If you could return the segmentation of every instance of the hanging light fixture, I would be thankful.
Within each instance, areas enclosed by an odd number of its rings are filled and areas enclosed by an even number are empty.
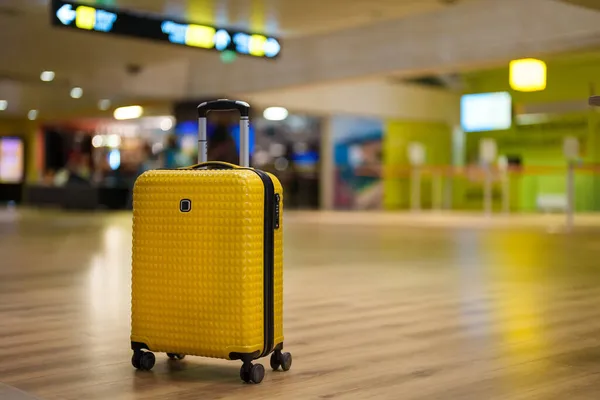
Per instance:
[[[543,61],[531,58],[526,59],[512,60],[509,65],[509,82],[512,89],[517,91],[528,92],[540,91],[546,88],[547,69],[546,65]]]

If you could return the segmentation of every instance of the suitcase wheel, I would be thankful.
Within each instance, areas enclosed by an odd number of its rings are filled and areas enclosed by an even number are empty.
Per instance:
[[[182,360],[185,358],[185,354],[171,353],[167,353],[167,356],[172,360]]]
[[[148,371],[152,369],[155,363],[155,356],[152,352],[134,351],[132,358],[132,364],[136,369],[140,370],[144,370]]]
[[[283,371],[287,371],[291,368],[292,362],[292,355],[288,352],[281,352],[281,350],[275,350],[272,354],[270,360],[270,365],[273,370],[278,370],[280,366]]]
[[[253,364],[249,363],[247,364],[243,364],[240,370],[240,376],[243,381],[247,383],[251,383],[250,382],[258,384],[262,381],[265,375],[265,370],[262,364]]]

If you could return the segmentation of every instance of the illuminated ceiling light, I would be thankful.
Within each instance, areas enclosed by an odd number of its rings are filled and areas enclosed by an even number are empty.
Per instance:
[[[130,119],[134,119],[139,118],[142,114],[144,109],[140,106],[127,106],[123,107],[120,107],[115,110],[113,114],[115,119],[120,120]]]
[[[28,112],[28,119],[32,121],[36,119],[38,115],[38,111],[34,109],[33,109]]]
[[[121,143],[121,138],[120,136],[116,134],[111,134],[113,135],[108,136],[107,143],[108,147],[115,148],[119,147]]]
[[[546,89],[546,82],[547,68],[544,62],[536,59],[528,58],[529,59],[512,60],[509,65],[509,80],[511,88],[518,91],[527,92],[540,91]]]
[[[266,109],[265,109],[263,113],[263,117],[268,120],[273,121],[279,121],[284,120],[288,115],[288,110],[282,107],[270,107]]]
[[[173,122],[170,117],[169,119],[168,117],[163,119],[162,119],[160,123],[160,127],[162,131],[168,131],[172,128],[173,124]]]
[[[43,71],[40,76],[40,79],[45,82],[50,82],[54,80],[55,74],[53,71]]]
[[[108,99],[101,99],[98,103],[98,107],[99,109],[104,111],[109,109],[111,105],[111,101]]]
[[[103,144],[103,137],[100,135],[95,135],[92,140],[92,143],[93,147],[97,148],[102,146]]]
[[[0,100],[0,111],[2,111],[6,110],[8,106],[8,102],[5,100]]]
[[[82,97],[83,93],[83,92],[82,88],[78,87],[75,87],[71,89],[70,94],[71,98],[78,99]]]

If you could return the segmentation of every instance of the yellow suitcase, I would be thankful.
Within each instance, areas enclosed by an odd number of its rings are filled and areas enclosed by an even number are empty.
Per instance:
[[[165,352],[171,360],[179,360],[189,355],[242,361],[240,376],[243,381],[260,383],[264,377],[264,367],[251,361],[271,354],[270,363],[272,369],[290,370],[292,355],[283,351],[283,228],[282,224],[283,189],[278,179],[271,174],[249,167],[248,135],[249,125],[249,104],[242,102],[221,99],[199,104],[199,164],[181,169],[163,169],[147,171],[137,178],[134,186],[133,205],[131,344],[133,367],[142,370],[151,370],[155,363],[154,352]],[[240,165],[206,161],[206,117],[208,112],[218,110],[238,110],[240,114]]]

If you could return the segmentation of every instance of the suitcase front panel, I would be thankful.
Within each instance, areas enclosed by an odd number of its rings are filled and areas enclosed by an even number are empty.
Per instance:
[[[228,359],[230,352],[247,353],[263,349],[264,325],[263,310],[264,186],[259,176],[250,170],[157,170],[144,173],[136,182],[134,189],[132,281],[132,341],[146,344],[150,350]],[[180,212],[180,202],[185,199],[192,201],[189,212]]]

